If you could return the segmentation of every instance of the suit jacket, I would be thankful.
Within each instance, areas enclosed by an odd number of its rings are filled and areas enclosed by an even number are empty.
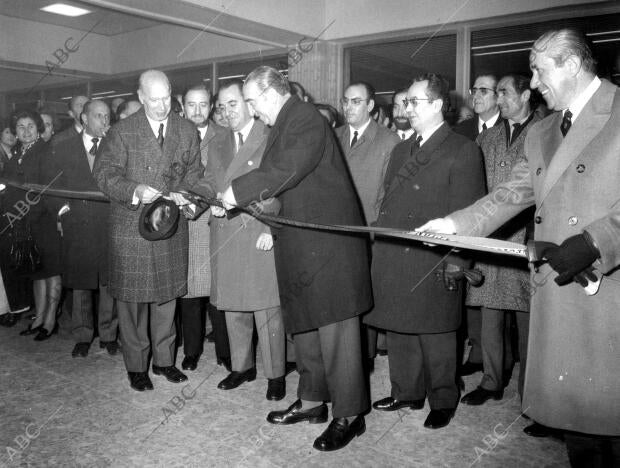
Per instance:
[[[444,122],[421,147],[416,149],[412,138],[395,146],[385,178],[385,194],[377,222],[378,226],[394,228],[401,230],[412,230],[430,219],[445,215],[476,200],[486,192],[482,157],[476,144],[455,133]],[[442,333],[456,330],[460,324],[463,295],[462,285],[455,291],[447,291],[443,284],[442,270],[444,262],[468,266],[468,260],[450,254],[450,249],[442,247],[429,248],[421,244],[402,241],[388,241],[377,238],[374,244],[372,272],[375,304],[374,308],[365,318],[365,322],[376,327],[402,333]]]
[[[304,103],[294,96],[289,98],[280,111],[267,140],[265,151],[259,168],[233,180],[232,185],[237,202],[242,205],[276,196],[281,201],[281,215],[309,222],[363,225],[363,217],[354,187],[335,137],[327,122],[312,104]],[[372,305],[367,240],[361,236],[290,227],[282,227],[276,231],[275,254],[277,277],[284,322],[288,334],[307,331],[356,316],[370,309]]]
[[[189,241],[188,258],[188,292],[186,298],[210,296],[212,276],[211,274],[209,213],[202,213],[196,218],[188,222]],[[204,137],[200,143],[201,164],[206,168],[208,161],[210,152],[210,148],[215,137],[220,134],[226,132],[224,128],[219,126],[210,120]]]
[[[475,142],[479,135],[478,128],[478,117],[477,115],[472,118],[467,119],[458,124],[454,126],[453,131],[458,134],[465,136],[471,140]],[[496,127],[503,124],[504,119],[500,117],[496,121],[493,127]]]
[[[70,126],[61,132],[54,135],[52,139],[52,143],[56,144],[61,142],[67,139],[70,139],[81,134],[77,131],[73,122],[72,122]]]
[[[210,216],[212,254],[211,259],[212,270],[211,301],[219,310],[234,311],[252,311],[280,306],[273,250],[265,251],[256,249],[257,238],[263,233],[271,233],[270,228],[250,215],[244,214],[229,219]],[[215,179],[218,192],[223,192],[230,184],[232,180],[259,167],[262,159],[269,131],[261,121],[257,120],[253,125],[247,139],[235,155],[234,133],[229,129],[217,136],[214,140],[207,170]],[[269,212],[273,212],[273,205],[280,203],[271,198],[262,203],[270,206]]]
[[[471,231],[476,235],[487,235],[526,207],[536,205],[535,239],[559,244],[569,237],[587,230],[602,254],[593,266],[604,275],[597,295],[587,296],[579,284],[573,283],[560,287],[553,281],[556,275],[546,264],[531,274],[531,302],[529,348],[528,354],[537,358],[527,361],[523,406],[532,418],[543,424],[562,429],[600,435],[620,435],[620,362],[618,351],[620,347],[620,249],[620,186],[617,179],[620,172],[620,90],[614,85],[603,79],[602,84],[585,106],[564,139],[560,133],[561,113],[552,114],[531,128],[525,140],[525,159],[514,167],[510,181],[497,187],[493,192],[470,207],[451,215],[459,232]]]
[[[62,228],[63,232],[61,261],[64,286],[76,289],[98,289],[100,279],[107,284],[107,256],[109,203],[53,197],[49,197],[48,202],[51,213],[56,214],[65,203],[71,210],[62,216]],[[51,156],[45,170],[44,178],[49,182],[55,179],[52,187],[71,190],[97,191],[99,189],[91,171],[81,133],[57,142],[53,141],[51,148]],[[100,140],[99,148],[103,145]]]
[[[392,149],[395,145],[401,141],[397,135],[371,118],[367,128],[352,148],[350,146],[350,128],[348,124],[338,128],[335,131],[340,143],[341,148],[346,160],[364,211],[366,222],[370,224],[376,221],[382,196],[383,181]]]
[[[481,253],[476,253],[476,267],[484,274],[483,284],[478,287],[469,287],[466,304],[472,306],[481,306],[497,309],[516,310],[529,313],[529,272],[526,259]],[[513,167],[524,158],[524,142],[528,131],[540,118],[535,113],[511,144],[509,141],[510,131],[506,120],[479,135],[476,140],[482,151],[484,157],[488,189],[492,190],[495,186],[509,179]],[[526,243],[526,226],[533,221],[533,209],[528,209],[523,212],[492,234],[492,237],[522,244]]]
[[[162,149],[160,147],[146,117],[144,108],[112,126],[103,142],[95,162],[94,175],[99,187],[111,199],[109,230],[109,283],[111,295],[120,301],[143,303],[148,302],[164,303],[187,293],[188,255],[188,234],[187,221],[181,215],[176,233],[168,239],[150,242],[140,236],[138,228],[142,204],[132,204],[134,191],[140,183],[146,184],[164,193],[172,191],[191,188],[203,172],[196,128],[192,123],[170,112]]]

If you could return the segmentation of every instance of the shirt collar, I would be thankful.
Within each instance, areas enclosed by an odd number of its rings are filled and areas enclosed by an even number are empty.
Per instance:
[[[92,139],[94,138],[98,138],[98,144],[101,142],[102,138],[96,137],[94,137],[90,135],[84,130],[81,134],[82,136],[82,140],[85,148],[87,152],[92,148],[93,144]]]
[[[358,129],[353,128],[350,124],[349,126],[350,134],[350,141],[352,141],[354,134],[354,132],[357,132],[358,136],[357,135],[358,139],[359,140],[367,128],[370,124],[372,117],[369,117],[368,121]]]
[[[152,119],[145,113],[146,116],[150,126],[156,138],[158,136],[160,124],[164,123],[163,133],[164,137],[166,135],[167,125],[169,118],[169,117],[161,121],[157,121]]]
[[[485,121],[478,117],[478,133],[480,133],[483,131],[482,126],[485,122],[487,129],[493,127],[496,123],[500,116],[500,112],[498,111],[497,113],[487,120]]]
[[[429,138],[443,125],[445,121],[441,121],[439,124],[429,130],[426,131],[420,134],[419,134],[422,138],[420,145],[421,146],[426,143]]]
[[[209,124],[208,124],[203,127],[197,127],[197,129],[200,135],[201,141],[204,140],[205,137],[208,130]]]
[[[563,110],[563,116],[566,110],[570,110],[572,115],[571,120],[573,123],[577,117],[581,112],[587,103],[598,89],[601,84],[601,80],[596,76],[590,83],[573,101],[568,107],[569,108]]]
[[[408,139],[413,135],[414,131],[411,127],[410,129],[406,130],[407,131],[397,130],[397,134],[399,137],[399,138],[403,139],[403,138],[400,136],[404,134],[404,139],[404,140]]]

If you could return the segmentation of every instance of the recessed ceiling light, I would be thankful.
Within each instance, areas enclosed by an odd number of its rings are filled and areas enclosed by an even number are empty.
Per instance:
[[[56,3],[45,7],[41,8],[41,10],[48,12],[66,16],[74,17],[81,16],[90,13],[92,11],[62,3]]]

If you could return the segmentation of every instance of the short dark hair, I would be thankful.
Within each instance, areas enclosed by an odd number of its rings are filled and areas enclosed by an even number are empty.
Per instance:
[[[364,88],[365,88],[369,100],[374,100],[375,98],[375,89],[370,83],[363,81],[358,81],[350,83],[346,88],[345,91],[351,87],[354,86],[360,86]]]
[[[428,73],[422,74],[414,78],[412,84],[417,82],[428,81],[427,89],[425,93],[430,100],[442,99],[442,112],[446,112],[449,106],[449,83],[442,75],[433,73]]]
[[[544,52],[553,59],[556,65],[562,65],[571,55],[576,56],[581,60],[583,69],[587,72],[596,73],[596,60],[594,59],[589,41],[585,35],[579,30],[570,28],[554,30],[547,31],[534,42],[530,55],[530,62],[535,54]]]
[[[408,90],[408,88],[403,88],[395,91],[392,96],[392,103],[394,103],[394,101],[397,95],[402,93],[406,94]]]
[[[232,87],[237,87],[240,93],[242,94],[243,92],[243,87],[244,83],[243,80],[236,78],[237,79],[232,79],[225,82],[219,87],[218,92],[224,89],[226,89]]]
[[[251,81],[255,82],[260,90],[263,91],[270,87],[283,96],[290,93],[291,91],[289,83],[286,77],[273,67],[263,65],[256,68],[248,74],[244,81],[246,83]]]
[[[329,116],[328,120],[330,124],[330,126],[338,126],[340,122],[339,121],[339,116],[337,110],[332,106],[328,104],[320,103],[316,104],[315,105],[317,109],[318,110],[323,110],[327,112]]]
[[[183,93],[183,104],[185,104],[187,94],[191,91],[202,91],[206,92],[209,98],[209,101],[211,104],[212,100],[212,95],[210,90],[202,83],[198,83],[196,84],[191,86],[186,89]]]
[[[11,118],[10,125],[11,132],[16,135],[16,130],[17,122],[21,119],[26,118],[30,118],[37,125],[37,130],[39,134],[44,133],[45,129],[44,123],[39,113],[35,111],[29,110],[20,110],[13,114]]]
[[[289,86],[292,94],[295,94],[301,100],[303,100],[308,96],[305,89],[300,83],[293,81],[289,81]]]

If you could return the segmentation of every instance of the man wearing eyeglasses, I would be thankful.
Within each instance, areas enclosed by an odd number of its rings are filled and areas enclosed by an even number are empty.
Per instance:
[[[387,330],[387,345],[391,385],[391,395],[374,403],[373,408],[383,411],[395,411],[402,408],[422,409],[428,396],[431,410],[423,425],[431,430],[449,425],[458,402],[458,389],[456,385],[456,331],[460,325],[464,287],[457,278],[471,261],[449,249],[426,249],[422,244],[396,243],[378,239],[374,245],[372,275],[375,307],[364,319],[367,324]],[[400,143],[393,150],[384,181],[385,192],[376,225],[403,230],[412,230],[418,221],[433,218],[436,213],[449,213],[454,206],[462,207],[486,192],[482,157],[476,144],[453,132],[444,120],[444,112],[449,103],[448,84],[439,74],[427,74],[415,78],[408,90],[404,104],[408,117],[417,136]]]
[[[497,78],[493,75],[482,75],[477,77],[472,88],[469,91],[474,111],[476,116],[470,119],[464,121],[454,127],[454,131],[467,137],[473,141],[475,141],[478,135],[487,129],[496,125],[502,121],[497,101],[496,87],[497,85]]]
[[[476,78],[473,86],[469,91],[471,101],[476,115],[472,118],[465,120],[454,127],[454,131],[467,137],[474,142],[483,131],[503,123],[498,104],[497,91],[497,77],[493,75],[481,75]],[[463,335],[467,335],[471,348],[468,360],[459,367],[459,374],[463,376],[472,374],[483,370],[481,340],[481,327],[482,319],[479,309],[469,307],[466,312],[466,318],[463,327]]]
[[[396,135],[384,126],[378,124],[370,115],[375,105],[375,90],[370,84],[363,82],[352,83],[345,89],[344,96],[341,102],[346,124],[336,129],[336,133],[353,179],[354,184],[362,204],[366,223],[371,224],[376,221],[383,191],[383,180],[391,152],[394,146],[400,141]],[[377,331],[368,327],[366,335],[368,348],[368,358],[372,360],[376,354]]]

